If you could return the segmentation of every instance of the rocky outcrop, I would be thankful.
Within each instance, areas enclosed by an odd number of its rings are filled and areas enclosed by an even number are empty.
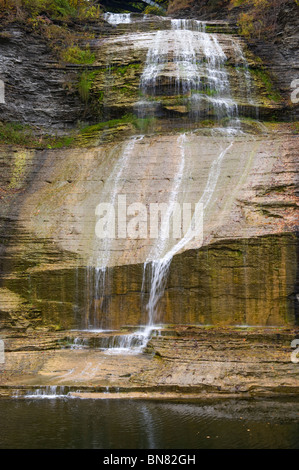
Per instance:
[[[0,52],[1,56],[0,77],[5,83],[6,104],[0,104],[1,120],[18,122],[31,126],[35,133],[61,134],[82,127],[82,123],[93,123],[121,117],[128,113],[134,113],[139,107],[138,103],[144,99],[143,93],[140,87],[140,79],[148,49],[155,39],[155,33],[161,26],[161,19],[149,15],[146,19],[141,15],[135,15],[134,22],[116,27],[108,24],[92,25],[90,33],[94,38],[83,41],[83,46],[88,45],[96,57],[92,64],[73,64],[64,62],[55,55],[49,45],[46,37],[31,33],[17,24],[7,25],[0,33]],[[263,69],[261,62],[247,49],[246,55],[251,75],[258,93],[254,98],[254,104],[245,103],[243,91],[240,87],[240,70],[233,69],[235,65],[243,67],[233,48],[232,40],[226,33],[236,31],[225,22],[221,21],[207,22],[207,30],[211,32],[219,32],[219,40],[227,57],[227,64],[233,93],[243,115],[255,118],[258,107],[261,117],[268,118],[278,117],[283,111],[285,104],[272,85],[272,78],[259,71]],[[158,77],[160,90],[158,97],[162,102],[162,107],[158,111],[158,116],[173,117],[189,116],[190,110],[183,95],[179,96],[175,88],[175,70],[170,70]],[[163,19],[163,28],[170,28],[170,19]],[[233,42],[244,46],[243,42],[235,36]],[[206,111],[204,119],[213,119],[213,115]],[[73,35],[78,36],[80,31],[74,28]],[[273,62],[282,58],[278,55]],[[197,60],[202,61],[203,57],[199,56]],[[167,89],[163,91],[163,82]],[[85,91],[80,90],[81,85]]]
[[[290,396],[298,394],[298,364],[291,362],[291,343],[296,335],[296,330],[289,329],[235,328],[209,328],[189,326],[183,326],[175,328],[162,329],[160,335],[152,338],[145,355],[115,355],[96,349],[67,349],[62,334],[42,335],[38,340],[29,334],[24,337],[12,338],[6,341],[6,366],[0,365],[0,396],[16,396],[21,397],[27,394],[48,392],[67,395],[92,398],[188,398],[231,397],[242,398],[276,396]],[[93,342],[102,335],[93,333],[89,335]],[[59,343],[64,345],[64,349],[59,348]]]
[[[268,394],[297,392],[295,364],[290,362],[290,343],[297,334],[298,310],[297,233],[298,229],[297,170],[298,130],[295,123],[268,122],[273,118],[285,116],[285,100],[275,87],[261,62],[225,22],[214,21],[207,24],[207,30],[218,35],[203,54],[205,39],[197,31],[201,44],[194,56],[192,47],[182,60],[182,51],[169,33],[169,19],[146,19],[138,17],[133,23],[116,27],[106,25],[105,36],[93,38],[94,63],[87,67],[69,66],[51,62],[51,53],[43,62],[36,60],[36,51],[48,53],[45,44],[39,38],[31,42],[24,31],[12,28],[10,37],[2,37],[5,79],[8,84],[8,103],[2,106],[5,120],[16,120],[61,132],[81,118],[101,120],[92,126],[87,126],[75,137],[72,148],[44,149],[5,145],[0,149],[1,247],[0,321],[6,350],[6,362],[1,374],[1,393],[8,394],[23,387],[23,392],[43,386],[68,387],[72,392],[80,387],[89,392],[103,392],[110,386],[134,393],[150,393],[158,386],[159,393],[178,393]],[[147,302],[150,294],[149,260],[155,259],[156,240],[131,236],[104,241],[95,236],[96,208],[101,201],[115,203],[118,194],[126,195],[127,206],[138,201],[148,209],[151,203],[170,203],[174,193],[179,204],[205,201],[203,236],[188,239],[176,252],[176,240],[168,239],[165,248],[174,253],[155,320],[170,326],[161,329],[161,335],[152,337],[144,354],[113,356],[102,350],[137,326],[148,322]],[[237,110],[235,128],[229,112],[223,120],[217,113],[217,98],[215,108],[207,106],[217,89],[193,90],[182,78],[179,66],[186,57],[194,67],[207,64],[229,82],[235,105],[228,93],[219,105]],[[142,88],[141,77],[149,50],[155,51],[156,31],[162,21],[168,49],[164,67]],[[190,99],[195,93],[203,104],[206,119],[193,112]],[[115,333],[83,333],[89,326],[119,330]],[[78,88],[68,95],[64,90],[66,79]],[[86,88],[79,102],[79,72]],[[176,88],[180,79],[189,93],[179,94]],[[104,265],[106,283],[99,289],[100,273]],[[237,325],[264,326],[260,329],[236,329]],[[21,58],[15,75],[10,74],[19,54]],[[21,87],[17,97],[12,92],[17,85]],[[80,327],[80,333],[69,331]]]
[[[5,27],[0,34],[0,53],[1,57],[0,76],[5,85],[5,104],[0,104],[1,114],[1,120],[18,122],[32,126],[37,132],[42,129],[53,134],[62,130],[72,128],[80,118],[83,107],[78,94],[74,92],[74,87],[77,81],[77,71],[78,67],[59,63],[44,39],[29,33],[19,25]]]
[[[99,321],[108,328],[117,328],[126,324],[146,323],[145,307],[147,292],[142,293],[143,265],[155,241],[151,239],[116,239],[110,241],[109,270],[106,277],[110,279],[102,299],[96,298],[94,268],[108,248],[95,237],[94,229],[96,220],[95,211],[97,204],[115,190],[127,195],[127,206],[136,200],[162,202],[167,200],[181,155],[176,135],[143,137],[134,143],[120,181],[116,180],[117,161],[130,141],[110,144],[87,150],[12,151],[8,149],[2,152],[2,274],[3,294],[9,305],[21,292],[23,311],[27,301],[27,322],[23,327],[69,328],[88,323],[95,304]],[[289,133],[286,126],[276,126],[276,138],[272,133],[236,138],[222,165],[222,173],[218,181],[209,210],[204,221],[204,240],[191,240],[185,248],[186,252],[174,257],[164,301],[161,305],[162,319],[168,323],[197,322],[204,323],[293,324],[296,320],[296,241],[297,219],[296,178],[296,153],[298,138]],[[192,134],[186,136],[185,146],[191,170],[183,181],[179,198],[181,202],[196,203],[207,181],[211,163],[228,144],[226,138],[220,137],[211,140],[209,136]],[[6,317],[5,326],[16,327],[15,316],[9,317],[10,309],[2,303],[2,310]],[[33,320],[32,311],[42,312]],[[165,159],[160,160],[161,151]]]
[[[299,17],[299,8],[296,0],[287,0],[282,2],[276,19],[276,27],[271,37],[267,37],[268,32],[267,27],[261,36],[255,35],[248,40],[248,45],[252,52],[261,59],[263,68],[268,71],[269,75],[290,105],[283,116],[285,120],[291,119],[298,120],[299,112],[298,103],[290,103],[290,96],[293,90],[291,84],[298,76],[299,61],[297,43],[298,45]],[[169,5],[169,13],[176,17],[195,18],[203,20],[215,18],[215,20],[229,20],[234,26],[238,21],[239,16],[243,11],[250,13],[249,5],[232,8],[231,2],[219,0],[215,2],[205,1],[195,1],[191,0],[183,2],[172,0]]]

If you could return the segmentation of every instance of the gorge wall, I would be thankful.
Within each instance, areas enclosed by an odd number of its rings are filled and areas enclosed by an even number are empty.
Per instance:
[[[1,104],[0,190],[1,220],[0,334],[5,343],[6,367],[0,367],[0,396],[55,393],[106,398],[106,393],[135,397],[197,396],[203,394],[246,396],[298,393],[297,364],[290,362],[291,342],[298,334],[298,125],[295,104],[289,102],[289,78],[296,78],[298,61],[293,51],[293,21],[284,23],[278,45],[246,42],[238,33],[235,20],[213,15],[205,23],[192,6],[170,17],[132,14],[108,14],[89,24],[89,35],[79,43],[94,57],[89,64],[76,64],[60,60],[43,37],[17,22],[4,24],[0,33],[0,77],[5,83],[5,103]],[[141,203],[147,212],[152,204],[166,204],[166,208],[201,202],[203,232],[191,237],[188,229],[179,240],[134,236],[146,218],[135,219],[134,204]],[[125,196],[133,230],[130,236],[100,240],[96,235],[100,203],[118,204],[118,195]],[[81,34],[85,25],[73,23],[72,34]],[[282,59],[280,48],[285,42],[289,48]]]
[[[187,161],[176,197],[179,202],[196,203],[205,192],[213,190],[205,213],[203,240],[189,240],[174,258],[158,313],[159,321],[169,323],[280,325],[297,323],[296,225],[297,221],[296,183],[297,179],[296,157],[298,138],[291,125],[279,123],[279,116],[285,116],[286,104],[280,89],[261,73],[263,64],[234,32],[231,25],[221,21],[201,23],[132,15],[125,23],[102,23],[101,37],[91,40],[96,57],[95,63],[89,66],[90,90],[87,104],[83,104],[75,93],[67,94],[64,89],[71,76],[82,72],[83,66],[55,65],[45,44],[13,25],[2,42],[2,75],[8,81],[6,105],[2,105],[4,118],[17,120],[46,129],[55,127],[61,133],[74,124],[84,109],[94,110],[109,122],[87,127],[76,135],[70,149],[44,150],[6,146],[1,149],[2,252],[2,328],[70,328],[93,324],[110,328],[147,323],[146,305],[150,295],[149,279],[144,285],[143,265],[153,250],[155,241],[140,239],[113,240],[101,246],[95,238],[96,209],[98,202],[111,200],[111,194],[126,193],[128,205],[133,202],[168,202],[182,157]],[[229,80],[231,96],[217,101],[217,88],[200,89],[192,74],[201,62],[206,69],[205,74],[218,73],[222,80]],[[104,259],[107,270],[107,283],[99,294],[95,271]],[[191,63],[191,76],[177,79],[176,61]],[[180,38],[180,34],[193,34],[199,44],[182,45],[177,38],[173,43],[174,33]],[[213,162],[224,151],[220,175]],[[215,169],[218,177],[209,189],[206,185]],[[183,80],[188,89],[177,91],[177,80]],[[230,131],[230,119],[237,123],[236,135]],[[43,52],[42,65],[36,56]],[[12,92],[18,83],[18,94]]]

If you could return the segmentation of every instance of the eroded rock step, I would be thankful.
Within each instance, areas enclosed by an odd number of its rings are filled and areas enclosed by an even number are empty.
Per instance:
[[[128,15],[123,15],[123,19],[119,18],[119,19],[111,17],[109,21],[108,17],[104,20],[107,27],[107,32],[111,37],[111,34],[120,35],[132,30],[132,32],[139,31],[153,31],[161,29],[161,23],[165,29],[170,28],[172,18],[159,16],[136,14],[132,13]],[[219,20],[214,20],[201,22],[193,19],[189,19],[190,28],[192,27],[196,28],[196,23],[204,23],[206,28],[206,32],[232,34],[237,32],[238,28],[236,24],[232,22]]]
[[[161,329],[161,334],[152,337],[144,353],[137,355],[110,355],[99,349],[61,349],[61,340],[71,332],[47,333],[45,337],[56,341],[57,349],[49,350],[29,350],[33,347],[32,337],[23,338],[23,347],[27,346],[27,350],[14,348],[14,342],[19,342],[21,338],[11,338],[10,351],[6,352],[5,367],[1,369],[0,396],[22,396],[47,398],[65,396],[72,396],[90,398],[162,398],[226,396],[260,396],[293,395],[298,393],[298,365],[291,361],[291,343],[299,334],[298,328],[269,328],[238,327],[230,328],[168,325]],[[41,341],[43,335],[39,333],[38,337]]]

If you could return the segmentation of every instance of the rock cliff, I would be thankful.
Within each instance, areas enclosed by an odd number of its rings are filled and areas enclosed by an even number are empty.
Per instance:
[[[217,18],[202,24],[198,19],[193,23],[133,14],[128,23],[112,24],[102,21],[92,29],[94,37],[87,40],[95,59],[89,64],[61,63],[43,40],[16,24],[6,26],[0,37],[0,77],[5,81],[6,103],[0,105],[2,122],[17,121],[32,128],[37,140],[20,145],[7,141],[0,147],[1,257],[0,311],[1,331],[7,346],[7,367],[1,375],[3,393],[17,389],[22,381],[26,390],[32,386],[48,385],[76,387],[78,382],[89,391],[102,391],[108,385],[142,392],[162,384],[168,392],[193,387],[199,392],[223,390],[227,393],[295,392],[295,364],[289,364],[287,344],[297,334],[298,312],[298,214],[297,183],[298,123],[294,121],[297,109],[288,100],[289,78],[296,75],[297,63],[292,52],[296,40],[295,21],[289,25],[282,11],[281,28],[274,48],[258,42],[248,44],[237,33],[236,24]],[[128,205],[137,202],[148,208],[151,203],[190,203],[203,202],[203,236],[186,240],[177,250],[175,240],[160,244],[151,238],[139,239],[132,236],[103,242],[95,237],[96,209],[100,202],[115,202],[119,194],[126,195]],[[166,324],[164,337],[152,337],[144,355],[109,359],[100,348],[120,342],[122,334],[130,336],[130,329],[148,322],[148,307],[153,291],[153,278],[147,270],[151,262],[166,254],[173,254],[158,301],[155,322]],[[222,350],[228,329],[235,336],[236,346],[227,349],[231,362],[226,367],[218,356],[211,378],[202,377],[202,355],[209,353],[210,335],[207,325],[217,326],[216,339]],[[276,333],[284,336],[273,356],[267,350],[267,361],[280,363],[277,375],[270,373],[257,385],[264,373],[260,363],[264,348],[251,350],[252,343],[272,341]],[[255,362],[250,370],[243,364],[230,387],[230,377],[243,348],[243,333],[237,329],[241,326],[262,327],[257,338],[252,333],[244,362]],[[43,134],[72,135],[70,146],[55,149],[43,144]],[[87,373],[82,383],[80,379],[87,356],[93,365],[105,357],[107,370]],[[82,332],[90,327],[119,331],[115,334]],[[192,341],[179,329],[192,324]],[[65,363],[62,382],[53,371],[59,369]],[[199,341],[204,353],[196,350],[196,359],[189,360]],[[196,16],[198,11],[190,6],[187,15]],[[281,50],[284,44],[289,45],[282,62]],[[209,364],[215,363],[215,353],[207,356]],[[74,361],[82,361],[72,376]],[[76,336],[68,330],[79,328],[81,332]],[[284,348],[284,357],[279,359],[279,347]],[[76,343],[88,350],[76,351]],[[120,373],[120,368],[128,370],[129,376]],[[194,41],[179,41],[192,35]],[[195,80],[201,73],[202,83]]]

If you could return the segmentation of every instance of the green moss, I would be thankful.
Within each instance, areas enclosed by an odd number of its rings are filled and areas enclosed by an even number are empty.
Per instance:
[[[197,90],[198,89],[193,89],[191,90],[191,94],[199,94],[208,96],[212,97],[218,94],[219,92],[217,90],[213,90],[208,88],[207,89]]]
[[[12,122],[10,123],[6,123],[0,122],[0,144],[21,146],[27,148],[58,148],[67,147],[71,145],[75,137],[71,135],[60,137],[53,135],[36,135],[33,130],[30,126]]]
[[[124,66],[112,66],[109,70],[109,75],[105,69],[98,70],[94,72],[90,72],[86,71],[82,74],[78,83],[78,90],[82,99],[85,103],[89,102],[89,109],[94,111],[93,115],[101,119],[103,114],[102,109],[103,103],[107,106],[123,106],[128,107],[128,104],[132,106],[134,101],[138,99],[139,85],[138,72],[141,67],[141,63],[132,63]]]
[[[132,63],[127,65],[114,67],[111,68],[111,71],[116,73],[122,76],[125,76],[129,70],[139,70],[141,67],[141,63]]]
[[[257,69],[250,69],[250,72],[258,79],[262,82],[266,90],[268,97],[270,101],[278,102],[282,100],[281,94],[279,92],[275,87],[271,78],[268,72],[263,69],[259,68]]]
[[[121,118],[98,123],[94,125],[85,127],[81,130],[81,134],[85,135],[88,134],[92,134],[95,132],[99,132],[104,130],[118,127],[124,124],[132,124],[136,129],[140,130],[150,128],[148,127],[154,123],[154,118],[149,118],[141,119],[131,114],[127,114]]]
[[[82,49],[77,45],[73,45],[62,51],[61,56],[64,61],[69,63],[76,64],[92,64],[95,60],[95,54],[91,52],[89,48],[87,47],[86,49]]]
[[[215,121],[214,121],[210,119],[204,119],[206,120],[201,120],[200,123],[201,126],[204,127],[213,127],[215,125]]]
[[[84,71],[81,75],[78,82],[78,90],[80,97],[81,98],[83,102],[87,103],[89,99],[90,90],[93,84],[93,81],[96,75],[96,72],[90,72]]]
[[[91,147],[98,145],[102,142],[112,142],[120,138],[125,138],[140,132],[142,133],[151,132],[156,121],[156,118],[150,118],[142,119],[138,118],[132,114],[128,114],[118,119],[114,119],[89,126],[84,127],[76,137],[74,141],[74,145],[80,147]]]
[[[16,153],[15,161],[14,162],[13,173],[11,181],[9,185],[9,189],[14,189],[18,187],[19,186],[23,176],[26,164],[26,160],[28,155],[26,152],[22,151]]]

